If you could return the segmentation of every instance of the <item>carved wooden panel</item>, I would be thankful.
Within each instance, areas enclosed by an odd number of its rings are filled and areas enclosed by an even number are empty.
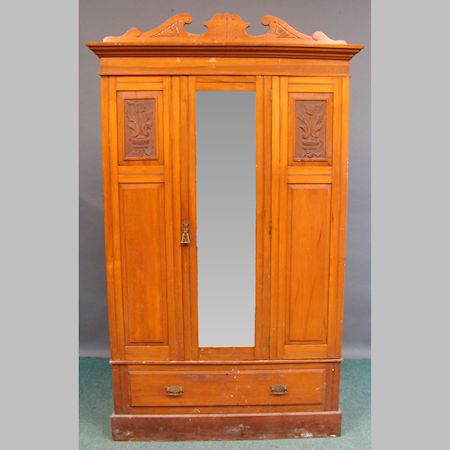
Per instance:
[[[296,100],[295,117],[296,126],[295,143],[295,154],[294,158],[296,161],[307,160],[323,160],[325,156],[326,105],[324,100]]]
[[[117,90],[117,137],[119,165],[163,165],[163,139],[164,129],[168,126],[163,115],[163,86],[161,82],[155,82],[148,85],[162,90],[145,90],[144,86],[141,90]],[[120,86],[126,87],[135,86],[139,89],[140,83],[120,82]]]
[[[135,158],[144,159],[148,158],[152,159],[156,158],[156,99],[126,99],[124,102],[124,124],[125,128],[124,135],[125,139],[124,146],[124,155],[125,159],[130,158]]]
[[[294,165],[299,164],[303,165],[311,163],[322,163],[331,164],[332,150],[332,93],[317,93],[290,93],[290,131],[289,135],[291,151],[289,163]]]

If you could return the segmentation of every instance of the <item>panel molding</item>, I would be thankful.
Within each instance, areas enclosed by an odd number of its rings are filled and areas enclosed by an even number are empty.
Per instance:
[[[182,311],[178,304],[180,300],[178,286],[180,279],[174,276],[177,264],[173,262],[179,248],[174,245],[177,237],[174,233],[174,217],[178,206],[173,204],[173,191],[180,179],[172,174],[173,161],[171,157],[171,145],[172,135],[180,125],[171,121],[169,116],[170,82],[169,77],[108,77],[108,136],[105,140],[104,154],[108,153],[108,165],[105,171],[105,193],[109,193],[110,205],[105,204],[105,210],[109,208],[111,213],[112,239],[110,246],[112,253],[107,259],[107,267],[111,267],[113,273],[108,275],[113,284],[113,291],[109,298],[111,311],[114,315],[112,329],[116,336],[115,341],[110,343],[112,357],[126,361],[152,361],[176,360],[184,356],[179,347],[180,320],[176,318],[177,311]],[[163,260],[151,266],[158,267],[165,276],[161,286],[164,316],[161,321],[164,332],[163,337],[145,335],[141,336],[129,336],[129,314],[126,295],[126,277],[121,276],[126,269],[126,251],[123,247],[123,241],[128,230],[121,224],[123,219],[121,200],[123,192],[138,191],[144,187],[158,190],[157,196],[165,207],[159,207],[154,216],[160,223],[160,231],[154,234],[161,236],[161,250],[164,254]],[[157,132],[157,160],[122,161],[120,148],[123,144],[124,134],[123,122],[124,116],[123,100],[128,98],[132,99],[149,98],[156,99],[159,122]],[[144,328],[158,319],[152,310],[147,316]],[[148,217],[142,216],[141,220],[148,226]],[[126,380],[119,379],[123,391]],[[142,254],[138,257],[145,258],[149,256]],[[147,276],[151,278],[152,272],[148,271]],[[116,401],[123,402],[123,396]],[[144,211],[148,205],[138,210]],[[145,308],[145,304],[138,307]]]
[[[326,103],[322,100],[301,100],[297,99],[295,102],[295,140],[294,161],[311,160],[324,160],[326,156]]]
[[[333,94],[329,92],[289,92],[289,166],[305,165],[332,164],[332,146]]]
[[[144,85],[140,85],[140,90],[127,90],[117,91],[117,106],[118,112],[117,123],[118,139],[119,165],[143,165],[148,164],[163,165],[164,144],[163,135],[164,131],[163,106],[163,89],[151,91],[142,89]]]
[[[120,184],[119,189],[119,203],[121,226],[123,295],[125,319],[126,324],[125,331],[126,345],[135,345],[146,346],[168,344],[168,318],[166,285],[167,281],[165,244],[166,238],[164,216],[165,207],[164,196],[164,184],[160,183],[152,184]]]
[[[149,98],[145,99],[124,99],[124,153],[123,160],[150,159],[157,159],[156,152],[156,102],[155,98]]]
[[[337,240],[339,223],[338,219],[342,213],[339,199],[341,170],[340,128],[342,124],[340,107],[341,101],[340,80],[332,77],[313,78],[306,77],[280,77],[279,100],[272,105],[274,120],[279,120],[279,128],[273,123],[273,160],[278,167],[272,182],[273,225],[272,244],[272,297],[271,302],[272,320],[270,357],[274,359],[298,360],[332,358],[340,356],[340,345],[335,342],[342,310],[336,295],[336,273],[343,260],[337,257],[339,244]],[[321,161],[294,161],[295,137],[293,124],[295,120],[295,100],[314,101],[318,99],[326,103],[327,124],[326,131],[328,159]],[[306,255],[293,251],[297,232],[302,233],[305,246]],[[312,270],[320,279],[320,289],[314,286],[314,274],[307,274]],[[302,280],[304,274],[304,281],[292,284],[289,278]],[[311,229],[301,223],[303,219],[311,225]],[[305,273],[291,274],[292,270],[300,270]],[[314,192],[322,192],[316,200]],[[314,316],[314,322],[308,319],[309,314]],[[323,263],[314,263],[314,257]],[[313,315],[311,307],[317,311]],[[294,268],[300,262],[300,268]],[[324,241],[323,231],[327,236]]]
[[[331,184],[298,184],[288,186],[287,228],[286,245],[288,250],[286,264],[286,319],[285,345],[305,345],[326,344],[327,340],[329,264],[331,192]],[[320,197],[324,197],[321,202]]]

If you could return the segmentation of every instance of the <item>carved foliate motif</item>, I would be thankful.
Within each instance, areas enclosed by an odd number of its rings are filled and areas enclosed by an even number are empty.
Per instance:
[[[295,105],[295,149],[294,158],[296,161],[309,160],[326,160],[326,155],[325,141],[326,139],[326,101],[320,100],[296,100]]]
[[[251,24],[244,21],[238,14],[222,13],[217,13],[209,21],[203,22],[208,30],[203,34],[194,34],[185,30],[185,25],[192,23],[192,15],[183,13],[172,17],[162,24],[151,30],[143,32],[137,28],[132,28],[120,36],[108,36],[104,38],[103,42],[118,42],[127,43],[138,42],[157,43],[162,41],[174,43],[181,42],[187,44],[210,43],[230,43],[243,44],[256,42],[267,43],[276,43],[281,40],[291,43],[308,44],[330,44],[347,45],[346,41],[330,39],[325,33],[317,31],[310,36],[296,30],[278,17],[267,15],[262,17],[261,24],[269,27],[268,33],[261,35],[250,35],[245,31]]]
[[[131,158],[154,159],[156,156],[156,126],[155,122],[156,110],[156,99],[127,99],[124,101],[125,151],[124,158]]]

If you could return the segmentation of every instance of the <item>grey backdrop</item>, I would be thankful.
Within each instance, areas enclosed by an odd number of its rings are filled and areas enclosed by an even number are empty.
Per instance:
[[[251,33],[263,33],[265,28],[259,24],[262,15],[269,14],[278,16],[300,31],[310,34],[317,30],[323,31],[333,38],[346,40],[351,43],[362,44],[367,47],[351,62],[352,79],[351,84],[349,157],[349,196],[347,242],[347,256],[345,284],[344,357],[370,357],[370,144],[371,140],[370,91],[370,0],[276,0],[215,1],[197,0],[186,1],[114,0],[80,0],[80,53],[79,57],[80,131],[79,183],[80,187],[80,278],[80,356],[109,356],[104,251],[100,116],[99,99],[98,58],[83,45],[88,41],[101,40],[104,36],[121,34],[132,26],[147,30],[156,26],[174,14],[187,11],[193,15],[192,31],[199,33],[205,30],[201,24],[216,12],[230,12],[240,14],[244,20],[252,22]]]

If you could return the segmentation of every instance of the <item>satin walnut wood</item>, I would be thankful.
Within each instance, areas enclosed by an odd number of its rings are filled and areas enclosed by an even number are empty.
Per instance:
[[[363,47],[328,38],[324,33],[303,34],[275,16],[264,16],[261,22],[268,32],[257,36],[246,33],[250,25],[236,14],[218,13],[205,23],[206,31],[202,35],[188,32],[192,17],[184,12],[145,32],[133,27],[122,35],[86,44],[100,58],[105,239],[109,324],[114,397],[114,411],[111,419],[113,440],[181,440],[264,439],[339,436],[341,428],[339,396],[344,287],[349,89],[349,61]],[[197,90],[254,91],[256,99],[256,164],[255,341],[253,347],[198,347],[196,128],[196,96]]]

